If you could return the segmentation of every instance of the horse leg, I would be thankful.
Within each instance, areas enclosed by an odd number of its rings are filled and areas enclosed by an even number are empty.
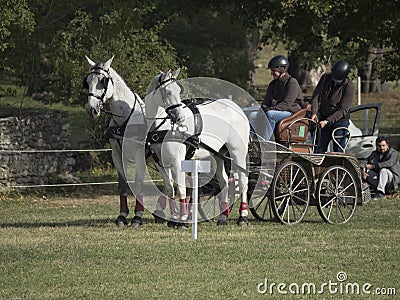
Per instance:
[[[129,214],[129,210],[127,201],[127,197],[129,189],[129,187],[123,171],[122,156],[121,148],[118,143],[115,139],[110,139],[110,143],[112,147],[112,157],[114,165],[117,170],[118,178],[118,189],[120,197],[119,196],[120,202],[120,210],[119,215],[115,221],[117,226],[127,226],[128,223],[126,218]]]
[[[115,221],[117,226],[127,226],[127,219],[126,219],[129,213],[129,210],[127,200],[127,189],[126,191],[127,183],[125,177],[118,172],[118,188],[120,196],[119,195],[120,210],[119,215]]]
[[[170,208],[171,220],[168,221],[168,227],[176,227],[177,212],[173,198],[174,198],[174,193],[173,182],[170,177],[171,177],[170,168],[163,168],[157,165],[157,167],[163,179],[164,186],[163,195],[159,196],[156,204],[156,208],[153,214],[155,219],[155,223],[160,224],[164,223],[166,218],[164,211],[167,205],[167,199]]]
[[[247,176],[245,173],[239,171],[238,176],[239,174],[239,190],[241,193],[241,203],[239,209],[239,217],[236,223],[240,226],[247,226],[249,222],[248,221],[248,213],[247,192],[248,187],[247,180],[248,182]]]
[[[177,227],[181,229],[185,229],[189,228],[187,222],[189,213],[188,209],[188,205],[186,197],[186,190],[185,173],[180,170],[180,165],[177,164],[173,169],[172,167],[173,178],[176,178],[177,186],[176,195],[176,199],[180,200],[179,201],[179,207],[180,217],[181,223],[180,221]]]
[[[216,159],[216,173],[215,175],[217,178],[219,185],[221,191],[218,196],[221,214],[219,216],[217,223],[218,227],[220,225],[227,225],[227,218],[228,218],[230,214],[230,210],[228,198],[228,177],[225,171],[224,161],[220,159]]]
[[[172,147],[168,156],[171,160],[171,168],[172,178],[175,179],[176,185],[176,198],[179,202],[180,221],[177,228],[183,229],[187,229],[188,227],[187,221],[189,216],[188,203],[186,199],[186,181],[185,179],[186,173],[181,171],[181,163],[184,159],[186,151],[186,147],[182,147],[179,143],[178,148]]]
[[[135,155],[136,170],[135,178],[134,191],[136,196],[135,211],[135,215],[131,222],[131,227],[133,228],[141,226],[143,224],[142,220],[142,216],[144,212],[143,193],[144,180],[145,166],[146,162],[145,161],[145,156],[144,152],[142,148],[134,149]]]

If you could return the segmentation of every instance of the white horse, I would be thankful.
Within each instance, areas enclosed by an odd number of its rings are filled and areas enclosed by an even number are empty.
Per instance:
[[[247,194],[247,181],[246,160],[248,149],[250,126],[247,118],[239,106],[229,99],[220,99],[205,105],[197,105],[202,119],[203,128],[199,136],[200,146],[194,153],[193,159],[201,159],[212,156],[215,158],[211,160],[221,191],[219,197],[221,214],[218,220],[218,225],[225,225],[230,212],[228,198],[228,177],[225,170],[224,160],[220,154],[226,148],[229,152],[232,168],[238,172],[239,191],[241,195],[240,216],[237,222],[240,225],[248,225]],[[173,179],[177,185],[176,197],[180,202],[180,226],[184,226],[188,218],[188,208],[186,200],[185,174],[180,170],[181,163],[185,158],[187,145],[182,142],[194,133],[195,123],[192,111],[182,102],[180,96],[181,88],[176,81],[180,69],[161,73],[153,78],[147,90],[145,99],[146,117],[150,129],[149,136],[156,129],[157,131],[170,130],[161,144],[153,144],[152,148],[157,154],[162,162],[162,167],[171,171]],[[168,197],[174,198],[174,191],[172,183],[164,189]],[[173,124],[171,129],[171,122],[165,122],[165,118],[170,118]]]
[[[88,100],[87,111],[91,117],[97,118],[103,110],[103,105],[108,101],[111,112],[105,111],[112,116],[109,126],[105,133],[109,138],[112,149],[112,158],[118,174],[118,188],[120,196],[120,213],[116,220],[117,226],[128,226],[127,217],[129,213],[127,198],[129,188],[124,169],[125,162],[134,159],[136,166],[134,189],[136,199],[135,214],[131,222],[131,227],[136,227],[142,225],[142,216],[144,211],[143,200],[143,188],[145,169],[146,168],[144,147],[134,139],[122,140],[126,126],[132,123],[139,129],[138,133],[143,130],[146,134],[147,127],[144,116],[144,102],[137,94],[132,92],[114,69],[110,67],[113,57],[104,63],[95,63],[86,56],[87,60],[91,67],[90,73],[86,76],[83,82],[83,86],[88,89]],[[125,149],[130,149],[129,153],[122,152],[122,141]]]

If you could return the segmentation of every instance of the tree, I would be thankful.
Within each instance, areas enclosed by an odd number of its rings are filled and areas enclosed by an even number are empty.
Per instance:
[[[340,41],[337,47],[347,47],[353,50],[353,58],[358,68],[358,72],[364,81],[362,88],[363,92],[376,91],[380,90],[379,84],[377,84],[380,80],[387,81],[400,79],[399,75],[400,59],[400,39],[398,33],[400,29],[400,13],[398,0],[390,1],[377,0],[377,1],[366,0],[366,1],[356,0],[358,1],[347,1],[345,8],[341,11],[348,13],[338,17],[332,23],[328,33],[332,35],[339,33]]]
[[[206,9],[198,9],[196,15],[181,15],[168,23],[163,31],[163,36],[173,44],[177,50],[179,57],[183,59],[188,69],[189,76],[203,76],[220,78],[247,88],[249,79],[248,72],[252,67],[245,50],[246,50],[246,30],[240,23],[230,20],[229,15],[222,12]]]
[[[123,76],[130,86],[143,94],[146,87],[146,83],[159,69],[176,66],[176,53],[169,43],[159,37],[160,24],[156,22],[146,27],[143,21],[144,16],[150,15],[154,5],[151,1],[143,3],[132,2],[117,0],[100,2],[93,6],[93,1],[69,1],[65,2],[49,0],[15,1],[10,3],[25,3],[27,14],[32,16],[33,23],[28,34],[18,36],[18,47],[4,54],[4,58],[9,64],[13,79],[19,84],[27,87],[27,95],[34,95],[45,91],[47,96],[43,101],[62,101],[72,104],[81,103],[82,98],[77,97],[81,91],[82,80],[87,72],[87,65],[84,55],[88,55],[96,60],[106,60],[112,56],[117,56],[113,64]],[[21,10],[15,8],[12,12]]]
[[[2,60],[1,71],[7,70],[8,71],[12,71],[12,65],[10,65],[8,58],[15,48],[19,41],[26,39],[32,32],[35,25],[34,17],[31,11],[29,10],[27,1],[19,0],[0,0],[0,53]]]
[[[49,59],[48,63],[52,72],[48,73],[49,86],[54,87],[54,92],[58,94],[59,99],[73,103],[79,103],[79,99],[75,95],[80,91],[83,77],[88,71],[88,67],[84,57],[86,55],[97,61],[105,61],[115,54],[113,66],[119,73],[130,87],[144,97],[147,83],[161,69],[177,66],[175,50],[166,42],[160,39],[155,29],[142,29],[140,24],[136,25],[131,23],[124,28],[119,27],[123,15],[114,10],[112,10],[105,14],[100,16],[98,20],[90,14],[79,10],[75,17],[70,23],[54,40],[49,50]],[[56,91],[60,86],[64,88],[60,91]]]
[[[399,0],[390,1],[354,0],[334,1],[300,0],[296,1],[290,0],[279,1],[271,0],[262,0],[258,1],[233,1],[237,13],[247,26],[256,26],[261,30],[260,43],[270,44],[283,43],[292,59],[298,64],[300,69],[309,70],[320,65],[326,65],[330,62],[345,58],[357,69],[372,70],[364,73],[371,73],[372,78],[380,78],[384,80],[398,80],[400,62],[399,58],[400,50],[399,36],[400,20]],[[381,54],[376,55],[374,48]]]

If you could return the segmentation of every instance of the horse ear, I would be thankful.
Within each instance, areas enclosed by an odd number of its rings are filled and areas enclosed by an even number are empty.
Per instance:
[[[172,73],[174,78],[177,78],[181,70],[181,68],[179,68]]]
[[[86,58],[91,67],[94,67],[95,65],[95,63],[85,55]]]
[[[107,71],[109,69],[114,57],[113,55],[106,63],[105,61],[104,67]]]

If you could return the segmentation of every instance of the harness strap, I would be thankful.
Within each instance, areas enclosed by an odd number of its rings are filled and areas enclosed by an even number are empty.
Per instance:
[[[247,174],[248,176],[248,171],[240,166],[232,160],[233,159],[224,155],[223,155],[212,148],[206,144],[200,141],[199,143],[199,147],[200,146],[207,150],[211,153],[213,154],[224,161],[227,162],[231,163],[232,166],[237,169]]]
[[[183,106],[181,105],[183,104],[180,103],[172,105],[165,109],[165,110],[168,115],[170,111],[178,107]]]
[[[114,136],[118,136],[123,137],[125,133],[125,130],[130,118],[135,110],[136,105],[138,102],[138,98],[136,93],[134,94],[135,98],[135,101],[129,115],[127,117],[123,124],[119,126],[108,126],[105,130],[103,135],[107,138],[117,138]],[[113,116],[120,117],[124,117],[122,116],[116,115],[110,112],[107,111],[101,110]]]
[[[195,127],[194,130],[194,134],[188,137],[185,142],[187,143],[188,147],[185,159],[188,160],[192,158],[195,152],[199,147],[199,141],[200,143],[199,137],[203,129],[203,121],[199,110],[195,103],[189,100],[189,99],[185,99],[181,101],[190,109],[193,114],[194,118],[194,123]]]

